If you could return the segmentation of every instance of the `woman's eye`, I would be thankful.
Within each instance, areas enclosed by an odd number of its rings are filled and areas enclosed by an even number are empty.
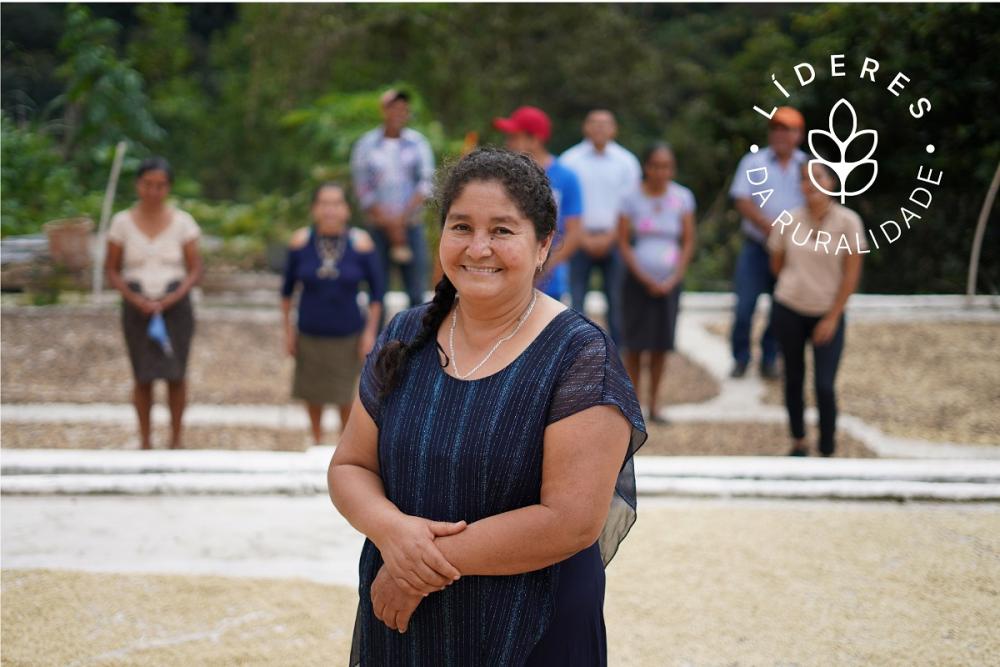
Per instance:
[[[466,223],[454,223],[451,228],[454,231],[468,231],[469,227]]]
[[[509,229],[504,227],[500,227],[495,229],[493,233],[497,235],[508,235],[514,233]]]

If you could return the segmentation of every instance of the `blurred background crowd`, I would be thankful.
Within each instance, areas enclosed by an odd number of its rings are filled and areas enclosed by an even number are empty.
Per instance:
[[[1000,130],[993,106],[998,83],[988,55],[1000,47],[1000,16],[990,5],[550,5],[338,5],[209,5],[7,5],[3,6],[2,157],[2,235],[34,233],[48,220],[83,214],[97,220],[116,142],[128,140],[125,173],[133,175],[142,157],[167,155],[179,175],[172,194],[217,243],[209,250],[235,266],[255,268],[280,267],[287,239],[306,219],[312,188],[322,180],[346,180],[351,146],[380,121],[378,98],[389,85],[412,93],[410,126],[426,136],[439,164],[460,153],[471,132],[483,143],[502,143],[490,121],[525,103],[542,107],[554,121],[548,148],[557,155],[578,142],[584,116],[595,107],[614,110],[621,144],[636,154],[654,140],[669,140],[678,158],[677,180],[691,189],[698,204],[699,254],[686,281],[686,289],[727,291],[741,240],[734,232],[739,218],[728,197],[734,166],[752,143],[762,143],[760,116],[751,109],[775,98],[771,74],[791,86],[794,65],[805,61],[817,67],[825,83],[792,90],[809,127],[822,126],[833,101],[847,93],[861,118],[880,133],[880,186],[853,201],[863,220],[874,220],[897,210],[929,143],[939,146],[933,160],[948,175],[929,216],[890,253],[872,253],[864,270],[863,292],[962,292],[975,222],[1000,155]],[[889,75],[899,70],[911,79],[908,90],[934,101],[929,120],[908,125],[883,112]],[[1000,286],[996,229],[989,230],[981,261],[979,292],[996,293]],[[881,62],[885,85],[858,85],[855,72],[867,56]],[[823,77],[830,55],[844,46],[849,77]],[[128,206],[133,192],[119,187],[114,211]]]

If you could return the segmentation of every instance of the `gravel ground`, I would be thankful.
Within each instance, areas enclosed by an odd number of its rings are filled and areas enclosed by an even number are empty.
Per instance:
[[[40,424],[3,422],[0,426],[0,440],[4,448],[101,449],[139,449],[137,427],[111,424]],[[305,451],[311,441],[304,431],[284,430],[250,427],[217,427],[189,426],[184,429],[184,448],[190,449]],[[153,431],[153,448],[166,449],[169,445],[169,427],[156,425]]]
[[[684,422],[669,424],[665,426],[647,425],[650,437],[639,451],[639,455],[681,456],[786,455],[791,446],[787,425],[783,424]],[[851,458],[878,458],[876,454],[855,439],[844,433],[838,433],[835,456]],[[807,439],[813,455],[817,455],[818,429],[807,425]]]
[[[59,401],[84,403],[93,402],[127,403],[131,401],[131,374],[120,329],[118,310],[108,310],[107,314],[74,314],[55,312],[43,317],[13,313],[3,315],[2,373],[3,401],[11,403]],[[283,354],[280,326],[276,323],[203,319],[198,322],[189,363],[189,400],[193,403],[216,404],[282,404],[289,401],[293,362]],[[662,400],[669,404],[703,402],[718,394],[718,385],[706,370],[677,354],[670,357]],[[165,389],[158,386],[159,400],[165,400]]]
[[[745,455],[785,455],[791,444],[784,424],[745,424],[677,423],[664,426],[649,425],[649,439],[639,451],[639,455],[684,456]],[[114,449],[138,449],[138,438],[133,427],[110,424],[30,424],[5,422],[0,425],[0,438],[3,448]],[[305,451],[310,442],[304,431],[255,428],[194,426],[185,428],[185,447],[191,449],[257,450]],[[837,456],[855,458],[876,458],[875,454],[857,441],[844,434],[839,434]],[[169,441],[169,427],[161,426],[154,429],[154,448],[165,448]],[[337,434],[329,434],[329,439],[334,442]],[[811,441],[815,441],[816,433],[810,433]]]
[[[130,403],[132,389],[131,372],[116,310],[110,310],[105,314],[72,314],[55,312],[45,317],[5,314],[3,320],[2,371],[3,401],[13,403],[58,401],[86,403],[91,402]],[[222,404],[246,403],[257,404],[281,404],[289,400],[293,362],[282,353],[280,327],[277,323],[206,320],[197,322],[189,366],[189,400],[193,403]],[[165,400],[165,388],[157,387],[159,401]]]
[[[682,404],[707,402],[721,393],[719,385],[707,370],[678,353],[671,353],[667,358],[667,363],[659,393],[660,407]],[[645,387],[649,375],[643,370],[640,379],[640,392],[639,396],[642,406],[646,406],[646,392]]]
[[[716,501],[662,501],[641,504],[639,521],[608,570],[607,619],[610,664],[643,667],[722,665],[983,665],[993,663],[1000,650],[995,601],[1000,594],[1000,512],[997,506],[958,506],[785,502]],[[3,572],[2,636],[4,665],[234,665],[326,665],[346,663],[357,598],[353,589],[295,581],[165,576],[88,574],[31,570]]]
[[[986,322],[896,322],[889,324],[866,323],[848,323],[845,351],[838,374],[838,401],[841,412],[862,418],[893,435],[931,440],[979,444],[1000,444],[1000,326]],[[768,383],[765,402],[778,405],[783,403],[782,382]],[[806,405],[815,405],[812,387],[811,355],[807,354]],[[728,337],[729,324],[714,324],[709,327],[713,333]]]

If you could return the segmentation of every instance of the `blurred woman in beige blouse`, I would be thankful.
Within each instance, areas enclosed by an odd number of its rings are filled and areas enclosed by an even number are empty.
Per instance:
[[[154,379],[165,379],[168,385],[168,399],[171,416],[171,448],[181,448],[181,428],[186,399],[186,368],[194,326],[193,311],[189,294],[202,275],[202,264],[198,249],[199,227],[190,215],[169,205],[167,201],[173,178],[172,169],[165,159],[156,157],[142,161],[136,179],[137,204],[113,217],[109,231],[105,267],[109,283],[123,295],[122,324],[134,378],[134,401],[139,423],[142,449],[151,449],[151,415]],[[162,318],[170,345],[165,345],[150,337],[150,321],[158,313]]]

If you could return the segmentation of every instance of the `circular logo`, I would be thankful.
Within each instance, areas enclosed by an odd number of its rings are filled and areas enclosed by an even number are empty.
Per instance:
[[[811,154],[806,161],[805,174],[815,188],[836,200],[840,205],[849,206],[850,200],[877,187],[879,176],[879,133],[865,126],[854,105],[843,95],[830,107],[824,127],[810,129],[806,134],[807,145]],[[867,234],[875,250],[894,243],[926,215],[933,203],[934,191],[942,183],[943,171],[921,163],[913,175],[913,184],[908,197],[900,202],[897,215],[868,225]],[[793,217],[795,211],[766,205],[778,187],[789,188],[788,183],[775,183],[774,165],[758,160],[750,163],[743,174],[751,188],[751,198],[772,219],[771,227],[780,233],[793,232],[803,225]],[[884,87],[888,103],[880,107],[890,114],[901,107],[894,102],[903,95],[910,78],[898,71],[887,85],[876,77],[881,63],[867,56],[857,72],[858,85]],[[811,243],[817,252],[866,254],[872,251],[859,233],[855,239],[831,239],[817,233]],[[923,119],[933,108],[930,99],[920,96],[905,107],[910,118],[891,122],[910,122]],[[817,70],[811,63],[800,63],[793,68],[794,76],[801,88],[817,84]],[[848,76],[844,54],[831,54],[829,61],[829,79]],[[768,110],[755,105],[752,109],[770,121],[781,121],[778,105]],[[771,83],[784,98],[792,98],[791,94],[776,74],[771,74]],[[923,148],[927,156],[934,155],[936,147],[930,143]],[[750,154],[763,155],[758,145],[751,145]],[[799,242],[800,236],[792,236],[797,245],[806,245]],[[825,170],[832,178],[822,178]]]

